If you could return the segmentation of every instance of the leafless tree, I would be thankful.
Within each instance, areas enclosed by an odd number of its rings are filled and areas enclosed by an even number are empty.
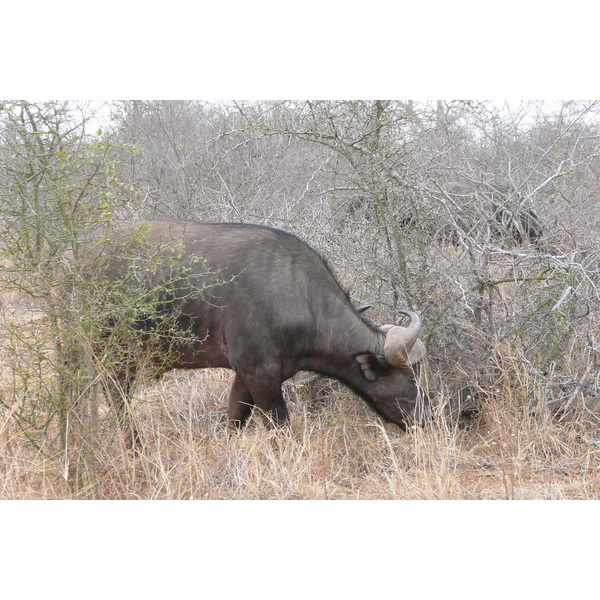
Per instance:
[[[594,316],[598,301],[598,185],[600,140],[597,102],[507,103],[452,101],[380,101],[186,102],[121,102],[125,136],[140,146],[128,165],[131,180],[141,192],[139,215],[165,215],[199,219],[249,221],[273,224],[299,233],[320,247],[338,268],[341,279],[360,302],[379,305],[385,318],[393,319],[401,306],[422,311],[428,323],[432,366],[449,386],[458,391],[465,381],[493,384],[498,352],[515,352],[531,365],[532,375],[543,378],[559,369],[567,382],[577,377],[572,350],[596,357],[598,326]],[[457,182],[469,191],[457,194]],[[547,382],[553,395],[561,395]]]

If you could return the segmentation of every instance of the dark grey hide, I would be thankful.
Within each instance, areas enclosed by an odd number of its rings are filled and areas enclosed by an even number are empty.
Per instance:
[[[191,342],[163,348],[167,361],[160,370],[216,367],[229,368],[236,372],[229,399],[228,418],[232,425],[243,425],[255,405],[276,422],[285,422],[289,416],[280,387],[283,382],[302,369],[338,379],[366,401],[386,420],[398,424],[403,430],[410,421],[422,421],[427,413],[428,400],[417,384],[415,371],[425,354],[424,345],[417,337],[421,324],[417,314],[407,313],[412,322],[406,327],[377,328],[358,314],[366,307],[355,309],[320,255],[298,237],[280,230],[254,225],[169,222],[151,222],[145,225],[150,243],[160,245],[181,241],[182,255],[163,277],[176,277],[177,268],[191,270],[192,275],[182,279],[180,292],[163,307],[177,316],[178,325]],[[131,367],[116,376],[126,394],[112,391],[113,402],[122,406],[136,372]],[[151,329],[151,324],[140,321],[140,328]]]
[[[519,244],[531,243],[536,246],[541,247],[541,239],[543,235],[543,227],[541,221],[532,208],[527,206],[526,198],[506,185],[500,185],[482,184],[478,186],[456,182],[451,182],[444,185],[445,190],[453,199],[458,200],[459,206],[465,206],[472,210],[477,209],[491,216],[490,225],[494,222],[496,226],[491,228],[493,234],[497,237],[509,237]],[[473,207],[472,202],[477,199],[477,204]],[[470,227],[466,224],[465,229]]]

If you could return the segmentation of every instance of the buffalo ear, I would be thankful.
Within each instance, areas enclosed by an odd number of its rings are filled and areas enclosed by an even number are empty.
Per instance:
[[[379,358],[373,354],[369,353],[359,354],[355,356],[355,360],[359,363],[365,378],[370,381],[375,381],[379,376],[384,367],[383,366]]]

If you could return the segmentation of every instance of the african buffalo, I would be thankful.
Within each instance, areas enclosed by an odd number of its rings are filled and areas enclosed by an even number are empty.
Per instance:
[[[477,186],[470,183],[451,182],[444,185],[443,189],[458,205],[459,210],[463,209],[468,213],[487,215],[491,235],[498,238],[506,237],[511,238],[519,244],[531,243],[538,248],[542,248],[543,226],[537,214],[527,205],[526,200],[521,194],[506,185],[496,184],[481,184]],[[462,223],[467,232],[472,226],[467,223]]]
[[[134,281],[146,286],[146,279],[170,281],[169,293],[162,300],[158,313],[171,315],[181,335],[171,339],[164,338],[152,352],[160,370],[220,367],[232,369],[235,373],[228,404],[228,420],[233,427],[244,424],[255,405],[276,423],[288,421],[288,414],[281,388],[283,382],[303,369],[338,379],[366,401],[385,419],[405,429],[409,422],[423,422],[429,415],[429,400],[418,384],[418,364],[425,356],[425,346],[418,336],[421,326],[421,318],[414,312],[400,311],[411,319],[407,327],[395,326],[376,327],[360,314],[366,307],[355,309],[323,258],[310,246],[295,235],[273,228],[249,224],[154,221],[135,226],[135,237],[145,236],[149,264],[162,264],[160,269],[144,269],[137,263]],[[134,354],[122,357],[121,366],[107,392],[116,406],[126,413],[126,398],[136,374]],[[157,319],[140,317],[135,326],[146,342],[159,324]],[[174,245],[177,250],[161,261],[157,259],[166,248]],[[124,265],[115,259],[111,267],[114,279]],[[136,431],[128,433],[138,442]]]

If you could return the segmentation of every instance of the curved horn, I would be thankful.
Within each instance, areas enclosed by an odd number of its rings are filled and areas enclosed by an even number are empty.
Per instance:
[[[360,315],[361,314],[366,311],[374,307],[371,305],[362,305],[364,306],[355,307],[355,313]]]
[[[418,314],[410,311],[399,311],[407,316],[411,319],[408,327],[394,326],[383,329],[386,334],[384,349],[384,356],[389,364],[399,367],[412,365],[425,358],[426,350],[422,341],[418,339],[418,334],[422,327],[422,321]]]

